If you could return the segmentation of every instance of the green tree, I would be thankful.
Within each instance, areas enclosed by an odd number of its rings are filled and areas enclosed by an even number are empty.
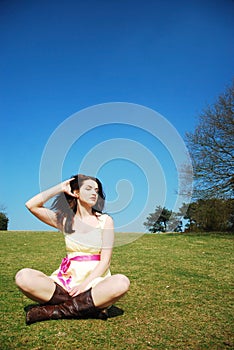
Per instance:
[[[0,230],[7,230],[8,226],[9,219],[7,217],[5,213],[1,212],[0,213]]]
[[[148,217],[146,218],[146,222],[144,222],[144,226],[149,230],[149,232],[155,233],[156,232],[167,232],[169,225],[171,228],[172,224],[172,220],[174,223],[174,217],[172,211],[167,209],[166,207],[162,208],[161,206],[157,206],[154,213],[150,213]],[[170,222],[171,216],[172,218],[171,224]]]
[[[191,231],[207,231],[205,232],[214,231],[218,231],[222,232],[234,230],[234,199],[222,199],[215,198],[206,200],[200,199],[195,202],[190,203],[188,207],[187,212],[183,219],[189,220],[186,226],[186,230]]]
[[[187,133],[186,138],[188,148],[192,159],[195,181],[194,192],[195,198],[232,198],[234,193],[234,149],[233,145],[234,125],[234,80],[233,83],[217,100],[213,105],[206,108],[200,116],[198,125],[193,133]]]

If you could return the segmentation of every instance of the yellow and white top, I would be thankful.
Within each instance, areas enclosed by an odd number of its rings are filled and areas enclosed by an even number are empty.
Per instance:
[[[103,214],[98,217],[98,226],[89,232],[85,233],[74,232],[70,234],[64,233],[67,255],[63,260],[59,268],[55,271],[54,271],[50,277],[57,283],[68,291],[73,287],[78,285],[84,281],[95,268],[99,262],[102,248],[102,232],[108,215]],[[103,275],[92,280],[87,287],[87,289],[94,286],[105,278],[110,276],[111,274],[108,268]]]

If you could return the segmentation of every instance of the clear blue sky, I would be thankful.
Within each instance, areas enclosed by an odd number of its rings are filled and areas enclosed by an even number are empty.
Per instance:
[[[140,105],[159,112],[178,132],[183,140],[186,131],[193,131],[199,114],[207,104],[212,104],[232,81],[234,70],[234,27],[233,23],[234,5],[233,0],[162,1],[121,0],[53,1],[0,1],[0,29],[1,51],[0,59],[1,83],[1,143],[0,204],[5,206],[9,219],[9,230],[44,230],[50,228],[42,224],[24,208],[25,201],[40,190],[39,180],[42,155],[47,143],[54,131],[72,115],[94,105],[113,102],[123,102]],[[100,166],[98,152],[102,152],[102,163],[98,173],[103,182],[108,201],[113,205],[112,209],[117,227],[134,218],[139,206],[147,200],[147,175],[143,174],[145,165],[139,166],[141,160],[148,159],[146,173],[151,170],[150,155],[144,158],[137,146],[142,145],[157,158],[156,171],[161,169],[166,182],[166,206],[171,209],[174,201],[176,171],[170,156],[166,156],[159,142],[145,131],[121,124],[115,125],[116,119],[110,115],[107,125],[89,131],[73,144],[68,152],[61,171],[64,179],[75,173],[84,159],[88,159],[89,151],[98,151],[90,157],[92,166],[86,164],[87,171],[95,165]],[[136,152],[140,158],[135,160],[116,144],[116,138],[121,138],[118,144],[130,148],[135,145],[126,143],[135,141]],[[103,144],[111,152],[103,160]],[[159,198],[155,198],[155,203],[150,210],[154,211],[155,205],[160,204]],[[123,202],[126,208],[117,212],[121,206],[119,200]],[[85,127],[85,118],[80,121],[80,126]],[[48,177],[54,174],[48,166]],[[142,230],[143,226],[138,225],[134,230]],[[61,138],[60,148],[66,142]],[[113,143],[101,144],[108,140]],[[53,183],[53,175],[49,182]]]

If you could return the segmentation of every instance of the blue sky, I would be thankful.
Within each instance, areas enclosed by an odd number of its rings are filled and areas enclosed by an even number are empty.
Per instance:
[[[120,102],[142,106],[160,113],[183,139],[186,132],[194,130],[199,114],[208,104],[212,104],[232,81],[234,68],[233,23],[234,4],[233,0],[195,1],[140,1],[123,0],[117,1],[98,0],[76,1],[11,1],[0,2],[1,78],[1,171],[0,204],[5,206],[9,219],[9,230],[44,230],[50,228],[31,216],[23,206],[26,200],[40,191],[41,161],[48,141],[71,116],[77,115],[77,136],[87,124],[87,120],[77,113],[96,105]],[[83,161],[90,161],[83,167],[84,171],[94,169],[95,164],[101,168],[96,172],[103,182],[110,208],[118,227],[133,219],[147,199],[147,191],[156,192],[155,203],[150,211],[158,204],[163,203],[171,210],[175,201],[176,179],[176,167],[170,154],[166,154],[164,145],[144,129],[118,122],[110,112],[107,124],[92,128],[98,115],[90,114],[90,129],[72,144],[67,151],[61,170],[63,180],[77,171]],[[49,183],[53,183],[53,169],[57,154],[63,147],[70,135],[65,135],[54,154],[54,159],[43,176],[48,175]],[[156,160],[151,172],[156,172],[155,183],[148,184],[151,168],[151,154]],[[164,180],[166,191],[164,203],[157,197]],[[133,146],[140,158],[135,159],[135,154],[124,154]],[[139,224],[132,229],[142,231],[144,227]],[[102,150],[101,164],[97,153]],[[145,146],[146,156],[140,153]],[[109,152],[107,158],[102,156]]]

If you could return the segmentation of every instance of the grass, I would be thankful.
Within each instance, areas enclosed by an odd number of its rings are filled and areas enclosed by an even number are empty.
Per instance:
[[[65,253],[62,235],[57,233],[47,232],[0,232],[2,250],[1,255],[1,299],[0,303],[1,317],[0,321],[1,329],[0,349],[4,350],[19,349],[42,350],[52,349],[71,350],[142,349],[177,350],[194,349],[198,350],[209,349],[213,350],[234,349],[233,322],[233,236],[227,235],[186,235],[182,234],[154,235],[145,235],[132,243],[114,248],[112,264],[112,273],[124,273],[130,278],[131,288],[128,294],[115,305],[124,310],[124,315],[106,320],[62,320],[37,323],[30,326],[25,325],[24,307],[32,302],[22,295],[14,285],[14,274],[23,267],[30,267],[41,270],[48,274],[56,269]]]

